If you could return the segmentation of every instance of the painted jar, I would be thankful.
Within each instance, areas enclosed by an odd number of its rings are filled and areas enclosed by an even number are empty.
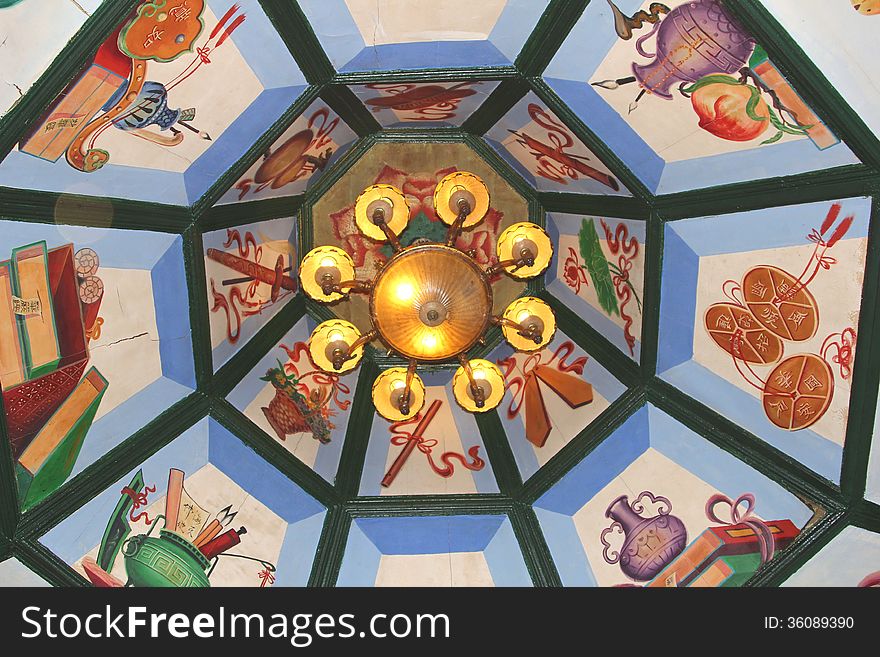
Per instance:
[[[672,506],[667,498],[645,491],[641,493],[635,501],[630,504],[627,495],[622,495],[611,502],[606,511],[605,516],[614,520],[610,526],[602,531],[601,541],[604,546],[603,557],[608,564],[618,564],[625,575],[636,581],[649,581],[676,557],[681,553],[687,543],[687,531],[682,521],[677,517],[670,514]],[[610,545],[605,538],[614,530],[624,533],[624,541],[620,549],[609,556]],[[659,502],[663,504],[658,510],[657,515],[647,518],[642,515],[644,508],[641,500],[646,496],[655,504]]]

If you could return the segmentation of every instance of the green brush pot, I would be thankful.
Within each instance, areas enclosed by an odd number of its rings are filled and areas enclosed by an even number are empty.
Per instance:
[[[125,586],[146,587],[176,587],[180,588],[209,587],[210,583],[206,574],[211,562],[190,541],[178,534],[166,529],[161,529],[158,538],[149,536],[150,532],[129,538],[123,545],[124,564],[128,578]]]

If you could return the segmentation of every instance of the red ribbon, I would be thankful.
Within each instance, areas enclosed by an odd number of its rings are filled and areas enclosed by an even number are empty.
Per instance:
[[[767,524],[753,515],[755,504],[755,498],[753,494],[747,493],[740,496],[734,501],[722,494],[718,493],[709,498],[706,504],[705,511],[707,516],[711,521],[728,526],[744,524],[752,529],[757,536],[761,555],[761,563],[763,564],[772,559],[775,551],[775,539],[771,530]],[[730,522],[722,520],[715,514],[715,507],[720,503],[726,504],[730,509]],[[740,507],[743,503],[746,509],[741,512]]]
[[[566,373],[571,372],[581,376],[588,360],[587,356],[582,356],[569,364],[564,361],[574,352],[574,345],[570,340],[561,344],[546,363],[542,363],[543,352],[537,352],[532,354],[526,359],[521,368],[524,377],[515,377],[508,379],[516,367],[516,361],[514,357],[510,357],[497,362],[503,373],[508,390],[512,397],[507,412],[508,419],[514,419],[519,414],[525,395],[526,385],[529,379],[536,376],[535,370],[539,365],[554,366],[560,372]]]
[[[631,327],[634,319],[624,311],[632,296],[632,291],[629,285],[629,273],[633,266],[633,261],[639,254],[639,244],[637,238],[629,236],[628,227],[622,223],[618,224],[613,235],[611,230],[604,220],[600,218],[600,223],[606,236],[606,240],[612,255],[618,255],[618,267],[620,274],[613,274],[612,281],[615,286],[617,296],[620,301],[619,311],[621,317],[624,321],[624,335],[631,354],[634,354],[635,337],[631,332]]]
[[[133,505],[129,513],[129,520],[134,523],[139,521],[142,517],[145,521],[148,526],[153,522],[144,510],[135,516],[134,511],[140,507],[147,505],[147,494],[156,492],[156,485],[151,487],[146,486],[143,492],[137,492],[127,486],[121,490],[121,494],[127,495],[131,498]]]
[[[463,468],[473,471],[480,471],[485,465],[485,461],[478,456],[479,445],[472,446],[467,453],[472,459],[469,463],[463,454],[452,451],[444,452],[439,459],[445,466],[441,468],[435,462],[432,455],[433,448],[438,445],[438,441],[434,439],[427,439],[422,436],[415,436],[410,431],[401,430],[407,426],[419,423],[423,414],[419,413],[409,419],[393,423],[390,428],[392,434],[391,444],[397,446],[405,446],[411,441],[415,441],[416,448],[425,455],[433,471],[442,478],[450,478],[454,473],[453,459],[459,461]]]
[[[261,581],[260,586],[262,588],[268,585],[272,585],[275,581],[275,577],[268,569],[264,569],[258,573],[258,577],[259,577]]]

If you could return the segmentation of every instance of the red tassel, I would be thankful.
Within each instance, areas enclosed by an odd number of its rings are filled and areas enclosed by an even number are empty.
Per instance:
[[[841,203],[834,203],[829,210],[827,215],[821,226],[820,232],[823,236],[836,220],[839,215],[841,208]]]
[[[238,4],[234,4],[223,16],[216,26],[214,28],[210,34],[209,39],[213,39],[231,17],[235,13],[241,8]]]
[[[241,15],[235,19],[231,25],[227,28],[218,40],[214,48],[219,48],[226,39],[231,35],[233,31],[245,21],[246,17],[245,15]]]
[[[849,215],[837,227],[827,243],[828,248],[832,247],[840,239],[844,236],[854,221],[854,215]]]

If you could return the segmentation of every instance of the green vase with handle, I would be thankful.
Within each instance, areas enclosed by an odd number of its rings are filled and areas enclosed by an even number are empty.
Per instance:
[[[154,521],[147,533],[128,538],[122,546],[125,567],[128,578],[125,586],[146,587],[169,587],[186,588],[209,587],[210,583],[206,573],[211,564],[195,545],[181,535],[167,529],[160,529],[158,537],[150,536],[159,519],[165,517],[160,515]]]

